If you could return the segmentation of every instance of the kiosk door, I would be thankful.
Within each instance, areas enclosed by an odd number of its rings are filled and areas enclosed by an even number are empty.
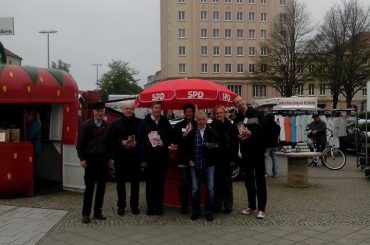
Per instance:
[[[63,188],[67,190],[82,190],[85,188],[83,175],[84,177],[84,172],[82,168],[80,166],[79,159],[77,155],[76,146],[74,145],[63,145]]]

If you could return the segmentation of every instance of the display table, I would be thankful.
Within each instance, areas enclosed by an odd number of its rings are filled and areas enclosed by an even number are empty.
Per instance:
[[[33,196],[34,192],[33,181],[33,147],[31,143],[23,142],[21,143],[0,143],[0,154],[1,158],[0,163],[0,198],[18,197],[29,196]]]
[[[288,186],[297,188],[302,187],[307,187],[308,185],[308,158],[317,157],[321,156],[323,154],[319,152],[297,152],[291,153],[277,152],[275,154],[278,156],[287,158],[288,165],[287,184]]]

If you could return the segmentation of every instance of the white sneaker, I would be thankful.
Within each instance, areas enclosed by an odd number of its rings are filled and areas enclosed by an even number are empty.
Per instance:
[[[256,213],[256,209],[248,208],[246,208],[242,210],[241,213],[242,214],[246,215]]]
[[[257,215],[257,218],[260,219],[264,219],[266,215],[265,212],[261,211],[259,211]]]

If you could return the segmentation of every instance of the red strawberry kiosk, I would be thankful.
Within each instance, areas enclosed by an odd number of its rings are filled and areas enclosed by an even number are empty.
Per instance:
[[[26,66],[24,67],[0,64],[0,198],[28,196],[34,195],[34,165],[33,146],[31,142],[27,141],[27,125],[26,114],[30,109],[38,113],[41,124],[42,140],[42,150],[38,158],[35,170],[38,178],[47,181],[41,183],[57,183],[60,187],[69,188],[79,188],[83,185],[82,174],[78,164],[75,148],[78,123],[78,87],[71,75],[63,71],[52,69],[39,68]]]

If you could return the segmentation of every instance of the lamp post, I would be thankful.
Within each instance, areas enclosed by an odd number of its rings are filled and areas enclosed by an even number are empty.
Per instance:
[[[97,89],[98,91],[98,87],[99,85],[98,86],[99,76],[99,67],[103,65],[101,64],[91,64],[96,67],[96,83]]]
[[[49,34],[54,34],[58,32],[55,30],[43,30],[38,32],[42,34],[47,34],[47,54],[48,66],[46,67],[50,68],[50,55],[49,40]]]

